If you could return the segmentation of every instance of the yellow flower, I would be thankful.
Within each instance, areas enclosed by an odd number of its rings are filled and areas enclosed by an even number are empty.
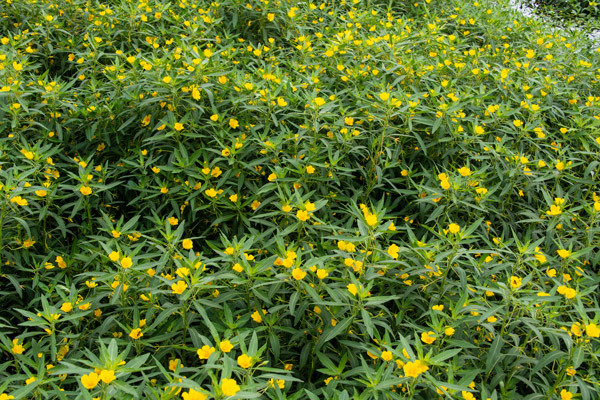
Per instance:
[[[391,351],[383,351],[381,355],[381,358],[385,361],[391,361],[393,359],[393,355]]]
[[[575,289],[562,285],[563,286],[559,286],[557,290],[558,293],[564,295],[567,299],[571,299],[575,297],[576,297],[577,293]]]
[[[441,311],[443,311],[444,307],[444,305],[434,305],[433,307],[432,305],[432,310]]]
[[[0,400],[10,400],[14,399],[14,396],[5,394],[6,393],[0,393]]]
[[[476,398],[471,392],[465,391],[461,391],[461,394],[464,400],[476,400]]]
[[[314,101],[316,105],[320,107],[321,106],[323,106],[326,102],[323,98],[319,97],[316,97]]]
[[[184,239],[182,242],[182,246],[185,250],[189,250],[193,248],[193,241],[190,239]]]
[[[392,258],[397,259],[398,259],[399,255],[399,247],[395,244],[393,244],[388,247],[387,252]]]
[[[550,210],[546,212],[547,215],[556,216],[554,215],[559,215],[562,213],[561,208],[559,205],[554,205],[554,204],[550,206]]]
[[[425,372],[429,369],[421,360],[417,360],[414,362],[409,362],[404,365],[403,368],[404,373],[406,377],[409,377],[416,378],[421,374]]]
[[[459,169],[458,172],[464,177],[471,175],[471,170],[467,167],[463,167]]]
[[[262,317],[261,313],[257,310],[251,315],[251,317],[255,322],[260,323],[262,322]],[[266,310],[262,309],[263,314],[266,314]]]
[[[325,278],[329,275],[327,271],[324,269],[320,269],[322,268],[318,269],[316,273],[318,278],[320,279],[324,279]]]
[[[129,335],[131,338],[136,340],[143,336],[143,333],[142,333],[140,328],[136,328],[132,330]]]
[[[112,382],[112,381],[116,379],[114,370],[101,370],[100,374],[99,375],[100,380],[105,383],[108,384]]]
[[[268,382],[269,387],[275,387],[276,384],[280,389],[283,389],[285,386],[285,380],[282,379],[274,380],[272,377]]]
[[[235,129],[239,127],[239,122],[235,119],[230,119],[229,122],[229,126],[233,129]]]
[[[259,207],[261,203],[257,200],[254,200],[251,205],[251,207],[254,211],[255,210]]]
[[[238,356],[237,361],[238,365],[243,368],[246,369],[252,366],[253,362],[252,357],[249,356],[245,354],[241,354],[243,355]]]
[[[377,216],[374,214],[368,214],[366,217],[366,221],[369,226],[371,226],[371,227],[376,225],[378,221]]]
[[[563,259],[568,257],[572,254],[571,253],[569,250],[563,249],[559,249],[558,251],[557,249],[557,254]]]
[[[175,283],[171,285],[172,293],[175,294],[181,295],[184,292],[188,285],[182,280],[180,280]]]
[[[188,392],[184,392],[182,395],[183,400],[205,400],[209,397],[205,394],[197,391],[193,389],[189,389],[189,391]]]
[[[561,398],[561,400],[572,400],[573,396],[573,394],[565,389],[563,389],[560,394]]]
[[[586,325],[586,332],[587,336],[595,338],[599,338],[600,336],[600,328],[598,325],[591,323],[593,324]]]
[[[37,196],[42,197],[46,196],[47,195],[47,191],[45,190],[36,190],[35,193]]]
[[[293,268],[292,274],[293,278],[297,280],[301,280],[305,277],[307,273],[301,269],[299,268],[295,268],[294,270]]]
[[[421,335],[421,339],[424,343],[429,344],[433,343],[436,339],[435,332],[430,331],[428,332],[423,332]]]
[[[309,174],[313,174],[315,172],[315,168],[311,165],[310,165],[306,167],[306,172]]]
[[[560,171],[564,169],[565,165],[564,164],[562,161],[557,161],[557,163],[555,165],[556,169]]]
[[[516,289],[520,287],[522,283],[522,278],[517,277],[515,276],[511,276],[510,279],[510,285],[512,289]]]
[[[233,396],[238,392],[240,391],[240,387],[234,379],[223,379],[221,385],[221,389],[222,393],[226,396]]]
[[[485,134],[485,131],[483,127],[479,126],[475,126],[474,129],[475,133],[479,135],[483,134],[484,132]]]
[[[81,382],[86,389],[91,389],[95,388],[98,384],[100,380],[99,375],[94,372],[90,373],[81,377]]]
[[[348,284],[347,287],[348,291],[354,296],[358,293],[357,286],[354,284]]]
[[[229,340],[225,340],[220,342],[219,345],[220,350],[226,353],[230,352],[233,348],[234,347]]]
[[[386,92],[383,92],[379,94],[379,98],[383,101],[387,101],[389,99],[390,95],[390,94]]]
[[[461,228],[458,224],[452,223],[448,226],[448,230],[453,234],[457,234],[460,230]]]
[[[176,370],[178,366],[182,367],[184,366],[180,363],[180,359],[173,359],[169,360],[169,370],[174,371]]]
[[[207,345],[204,345],[202,348],[197,350],[197,354],[200,360],[201,359],[208,359],[210,356],[215,350],[215,348]]]
[[[305,221],[309,219],[310,218],[307,211],[303,210],[298,210],[296,214],[297,218],[302,221]]]
[[[132,265],[132,261],[130,257],[123,257],[120,262],[122,267],[125,269],[127,269],[131,267]]]
[[[114,262],[118,261],[119,259],[119,253],[114,251],[109,254],[109,259]]]
[[[447,336],[451,336],[455,333],[455,329],[451,327],[446,327],[444,331],[444,334]]]
[[[60,309],[65,312],[70,312],[73,308],[72,303],[68,302],[66,302],[61,305]]]
[[[92,191],[91,187],[85,186],[83,186],[79,188],[80,193],[86,196],[91,194],[92,192]]]
[[[18,340],[17,338],[12,340],[13,346],[11,349],[11,351],[15,354],[21,354],[23,353],[25,349],[23,348],[25,347],[20,344],[18,344]]]
[[[175,130],[179,131],[183,130],[184,126],[182,123],[181,123],[178,122],[174,124],[174,128]]]
[[[211,188],[207,190],[206,189],[205,194],[208,196],[212,198],[216,197],[218,193],[214,188]]]

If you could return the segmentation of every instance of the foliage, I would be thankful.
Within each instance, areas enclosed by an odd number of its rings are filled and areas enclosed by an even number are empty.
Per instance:
[[[600,335],[599,284],[600,200],[597,187],[600,170],[600,58],[583,33],[554,31],[541,23],[510,12],[489,1],[339,2],[156,0],[102,2],[11,0],[2,5],[0,56],[0,399],[203,399],[207,398],[330,399],[518,399],[598,399]]]

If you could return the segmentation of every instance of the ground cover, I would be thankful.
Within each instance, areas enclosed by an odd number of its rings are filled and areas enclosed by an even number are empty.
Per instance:
[[[9,1],[0,7],[0,350],[0,399],[205,399],[240,398],[299,399],[599,399],[600,310],[598,306],[600,191],[600,55],[584,33],[554,30],[542,21],[525,18],[503,3],[483,1],[350,2],[224,1]]]

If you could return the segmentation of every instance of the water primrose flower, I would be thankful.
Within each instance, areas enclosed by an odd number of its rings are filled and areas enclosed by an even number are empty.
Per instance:
[[[597,324],[591,323],[593,324],[586,325],[585,331],[586,329],[586,335],[593,338],[600,338],[600,328]]]
[[[132,261],[130,257],[125,257],[121,259],[120,263],[123,268],[126,269],[130,268],[132,265]]]
[[[221,385],[221,389],[222,393],[226,396],[234,396],[236,393],[240,391],[240,387],[234,379],[223,379]]]
[[[189,250],[193,248],[193,243],[191,239],[184,239],[182,242],[182,246],[185,250]]]
[[[453,234],[457,234],[460,230],[461,228],[458,224],[452,223],[448,226],[448,231]]]
[[[256,310],[251,314],[251,318],[257,323],[261,323],[262,321],[262,316],[258,310]],[[262,309],[263,314],[265,314],[268,312],[264,309]]]
[[[430,331],[428,332],[423,332],[421,335],[421,339],[424,343],[429,344],[433,343],[436,339],[436,337],[435,332]]]
[[[132,330],[129,335],[132,339],[136,340],[142,337],[143,335],[140,328],[136,328]]]
[[[517,289],[521,286],[522,282],[522,278],[517,277],[515,276],[511,276],[509,282],[512,289]]]
[[[296,217],[303,222],[308,220],[310,217],[307,211],[303,210],[298,210],[296,214]],[[290,209],[291,211],[291,206]]]
[[[6,393],[0,393],[0,400],[13,400],[14,398],[14,396],[5,394]]]
[[[25,349],[22,345],[18,343],[19,340],[20,339],[16,338],[12,340],[13,346],[11,349],[11,351],[15,354],[21,354],[23,353]]]
[[[425,372],[429,369],[427,365],[425,365],[421,360],[417,360],[415,361],[406,363],[403,367],[404,375],[407,377],[417,378],[419,375]]]
[[[252,357],[251,357],[246,354],[241,354],[243,355],[238,356],[237,361],[238,365],[243,368],[246,369],[252,366],[253,362],[253,361]]]
[[[81,382],[86,389],[92,389],[96,387],[100,381],[100,378],[98,374],[94,372],[81,376]]]
[[[354,297],[358,292],[357,286],[354,284],[348,284],[347,287],[347,289]]]
[[[577,292],[575,289],[567,287],[567,286],[562,285],[558,287],[557,292],[562,295],[564,295],[567,299],[571,299],[577,296]]]
[[[568,250],[564,249],[559,249],[558,251],[557,249],[557,254],[562,258],[564,259],[569,257],[571,254],[572,253]]]
[[[114,370],[108,370],[102,369],[99,375],[100,380],[105,383],[109,384],[116,379],[115,372]]]
[[[465,177],[471,175],[471,171],[468,167],[464,166],[459,169],[458,170],[461,176]]]
[[[220,350],[226,353],[230,352],[233,348],[234,347],[229,340],[225,340],[220,342],[219,345]]]
[[[292,272],[292,275],[295,280],[303,280],[307,273],[301,269],[299,268],[294,268]]]
[[[276,384],[279,389],[284,389],[285,387],[285,380],[281,379],[275,380],[272,378],[268,381],[268,386],[274,388]]]
[[[175,294],[181,295],[185,290],[188,286],[183,280],[180,280],[175,283],[171,285],[172,293]]]
[[[399,255],[399,252],[400,248],[395,244],[393,244],[388,247],[387,252],[393,259],[398,259]]]
[[[562,389],[560,393],[561,399],[562,400],[572,400],[573,396],[573,394],[565,389]]]
[[[381,355],[381,358],[385,361],[391,361],[393,359],[393,355],[391,351],[383,351]]]
[[[189,391],[187,392],[183,392],[182,395],[183,400],[205,400],[209,397],[205,394],[197,391],[193,389],[189,389]]]
[[[197,354],[199,358],[199,359],[203,360],[204,359],[208,359],[210,356],[215,350],[215,348],[208,345],[204,345],[203,347],[197,350]]]

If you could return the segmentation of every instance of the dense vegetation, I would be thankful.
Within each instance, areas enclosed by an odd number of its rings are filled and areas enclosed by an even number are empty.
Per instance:
[[[586,0],[527,0],[526,3],[542,16],[547,17],[547,21],[564,26],[565,25],[575,24],[582,27],[591,28],[598,28],[600,21],[600,9],[598,2]]]
[[[0,399],[207,399],[264,397],[270,399],[596,399],[600,397],[600,314],[598,289],[600,257],[600,56],[583,33],[557,31],[488,0],[296,2],[284,0],[162,1],[9,0],[0,6],[0,354]]]

